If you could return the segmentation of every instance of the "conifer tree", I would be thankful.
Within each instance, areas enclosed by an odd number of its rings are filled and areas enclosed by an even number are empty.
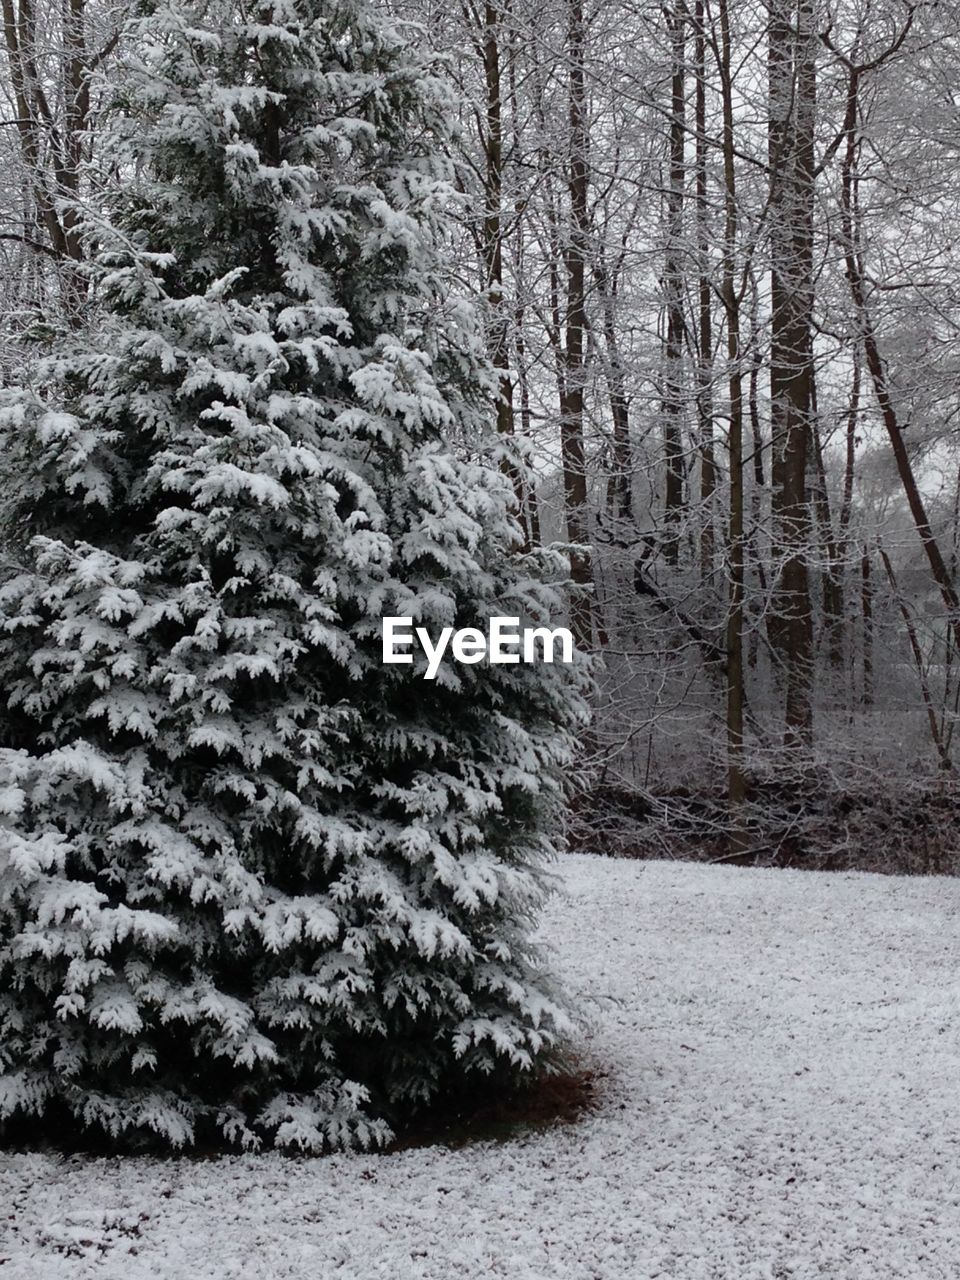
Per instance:
[[[520,552],[506,481],[482,456],[494,382],[481,357],[471,312],[444,284],[441,247],[451,195],[448,122],[455,114],[434,66],[360,0],[169,0],[131,26],[110,143],[124,187],[86,228],[95,245],[87,326],[65,339],[2,404],[5,521],[0,616],[0,1121],[75,1127],[123,1145],[209,1141],[310,1150],[382,1142],[416,1109],[487,1080],[515,1082],[551,1059],[570,1027],[530,933],[546,891],[562,783],[583,705],[578,682],[558,666],[445,665],[431,683],[416,666],[381,665],[381,617],[406,614],[425,627],[478,625],[498,613],[544,622],[557,605],[540,566]]]

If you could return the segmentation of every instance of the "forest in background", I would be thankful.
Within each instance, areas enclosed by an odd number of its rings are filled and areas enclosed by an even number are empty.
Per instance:
[[[570,824],[577,845],[616,852],[899,871],[955,871],[956,726],[960,704],[960,453],[957,449],[960,12],[954,3],[844,2],[585,4],[578,0],[451,5],[415,0],[399,8],[448,59],[462,101],[460,234],[448,252],[464,293],[483,298],[489,354],[502,382],[498,419],[528,541],[571,543],[571,623],[580,643],[601,657],[589,759]],[[97,145],[101,105],[90,72],[109,71],[126,7],[79,0],[2,0],[5,60],[0,146],[0,276],[4,378],[18,369],[22,353],[73,322],[84,306],[83,246],[71,201],[91,202],[122,179]]]

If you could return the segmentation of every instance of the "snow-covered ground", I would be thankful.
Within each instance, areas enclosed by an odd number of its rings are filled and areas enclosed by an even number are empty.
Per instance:
[[[596,1112],[579,1122],[502,1143],[301,1161],[272,1157],[195,1161],[58,1160],[44,1156],[0,1156],[0,1280],[96,1276],[120,1279],[393,1280],[777,1280],[956,1280],[960,1275],[960,881],[744,870],[580,857],[563,862],[571,896],[552,907],[544,928],[559,950],[558,963],[591,1019],[587,1053],[606,1070]]]

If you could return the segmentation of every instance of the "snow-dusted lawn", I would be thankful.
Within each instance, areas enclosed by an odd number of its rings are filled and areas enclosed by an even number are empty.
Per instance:
[[[639,864],[582,857],[564,860],[571,896],[553,907],[546,925],[564,973],[592,1020],[588,1052],[608,1070],[597,1112],[582,1122],[500,1144],[300,1161],[271,1157],[200,1161],[59,1160],[35,1156],[0,1156],[0,1280],[90,1276],[182,1280],[235,1277],[318,1280],[649,1280],[789,1278],[957,1280],[960,1275],[960,881],[725,869],[668,863]]]

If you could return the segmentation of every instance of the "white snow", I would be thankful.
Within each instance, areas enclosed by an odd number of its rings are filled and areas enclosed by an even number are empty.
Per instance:
[[[597,1110],[580,1121],[498,1143],[304,1160],[270,1156],[204,1160],[96,1160],[29,1155],[0,1156],[0,1280],[51,1280],[55,1277],[288,1280],[653,1280],[956,1280],[960,1270],[960,880],[748,870],[577,857],[563,861],[571,896],[553,905],[545,924],[562,972],[591,1019],[584,1052],[604,1071]]]

